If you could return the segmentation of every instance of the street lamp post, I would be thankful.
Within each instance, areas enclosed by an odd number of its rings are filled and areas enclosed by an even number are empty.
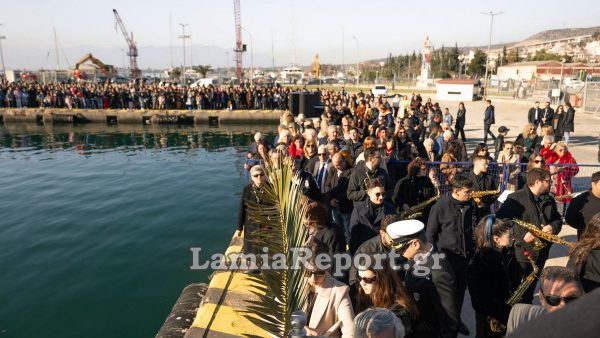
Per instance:
[[[5,66],[3,54],[2,45],[2,40],[6,38],[5,36],[1,36],[0,34],[0,59],[2,67],[2,73],[5,78],[6,74],[5,71]],[[4,24],[0,24],[1,27]]]
[[[252,87],[253,85],[254,70],[253,67],[253,41],[251,33],[246,29],[243,27],[241,27],[242,30],[246,32],[249,36],[250,40],[251,60],[251,70],[250,83]]]
[[[189,24],[187,24],[179,23],[179,24],[182,28],[182,35],[181,35],[177,37],[182,39],[183,51],[183,67],[182,71],[183,77],[183,83],[185,86],[186,82],[186,58],[185,43],[185,39],[191,36],[185,34],[185,26],[189,26]]]
[[[356,45],[356,83],[357,89],[359,85],[359,46],[358,38],[357,40],[356,36],[353,36],[354,41],[355,39]]]
[[[491,12],[482,12],[482,14],[487,15],[489,15],[491,19],[490,24],[490,28],[488,45],[488,49],[486,59],[486,65],[484,81],[484,90],[485,96],[487,96],[488,86],[487,88],[488,82],[488,76],[489,62],[491,46],[492,31],[493,23],[494,16],[503,14],[503,12],[498,12],[494,13],[490,11]]]

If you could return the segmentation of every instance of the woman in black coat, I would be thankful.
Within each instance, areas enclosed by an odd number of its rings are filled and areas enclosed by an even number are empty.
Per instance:
[[[265,175],[264,168],[260,165],[254,165],[250,170],[250,178],[251,182],[243,188],[238,216],[238,220],[237,229],[235,235],[239,237],[244,231],[244,253],[253,253],[258,254],[262,253],[260,249],[256,245],[252,243],[253,233],[260,230],[262,227],[249,217],[247,210],[247,202],[261,203],[261,198],[260,196],[265,179]]]
[[[577,272],[580,277],[584,291],[588,293],[600,287],[600,213],[596,213],[588,223],[584,232],[579,240],[571,250],[570,257],[567,266],[572,268]]]
[[[567,110],[566,111],[563,124],[564,132],[564,136],[565,142],[568,146],[568,144],[570,140],[570,133],[575,131],[574,130],[574,120],[575,110],[572,106],[568,101],[565,105]]]
[[[458,138],[459,133],[463,142],[466,142],[465,134],[464,129],[466,121],[466,110],[463,102],[461,102],[460,101],[458,110],[456,115],[455,130],[455,138]]]
[[[489,319],[494,318],[502,324],[506,325],[511,308],[506,302],[519,282],[510,279],[519,268],[511,248],[513,240],[508,224],[501,220],[496,220],[493,215],[488,215],[481,220],[475,231],[477,250],[468,266],[468,286],[472,304],[476,314],[476,337],[503,337],[505,332],[493,332],[490,327]]]
[[[562,141],[565,130],[564,125],[565,127],[565,120],[566,114],[562,105],[559,105],[557,108],[553,118],[552,125],[554,129],[554,134],[555,142],[557,142]]]

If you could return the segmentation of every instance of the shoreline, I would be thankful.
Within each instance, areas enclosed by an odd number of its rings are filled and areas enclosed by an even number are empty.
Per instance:
[[[203,123],[216,124],[221,122],[228,123],[267,122],[278,123],[281,115],[286,111],[282,110],[235,110],[231,111],[225,110],[155,110],[85,109],[33,108],[0,108],[0,123],[17,123],[24,122],[44,124],[87,123],[117,124],[121,123],[140,124],[176,124],[196,124]]]

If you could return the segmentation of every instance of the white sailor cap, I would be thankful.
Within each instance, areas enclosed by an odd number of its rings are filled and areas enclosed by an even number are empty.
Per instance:
[[[404,220],[395,222],[390,224],[386,227],[386,231],[395,243],[401,243],[406,242],[412,239],[419,237],[424,230],[425,225],[421,221],[414,219],[409,220]]]

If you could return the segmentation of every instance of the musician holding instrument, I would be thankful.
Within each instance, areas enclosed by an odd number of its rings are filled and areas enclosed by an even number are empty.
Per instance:
[[[503,330],[493,331],[490,325],[490,319],[497,320],[500,325],[506,326],[512,304],[507,304],[507,300],[511,297],[512,292],[516,289],[520,281],[516,281],[513,277],[519,268],[512,249],[513,239],[510,229],[512,225],[502,220],[496,219],[494,215],[489,215],[481,220],[475,231],[477,250],[469,264],[469,292],[471,296],[471,302],[476,314],[476,337],[500,337],[504,335]]]
[[[496,191],[498,187],[498,184],[495,176],[488,174],[489,163],[489,159],[483,156],[475,156],[473,159],[473,170],[468,174],[467,178],[474,184],[472,189],[474,193],[484,191]],[[491,207],[495,200],[495,194],[491,193],[485,196],[473,198],[477,206],[477,210],[476,213],[478,221],[487,215],[491,213]]]
[[[455,273],[456,279],[456,302],[458,306],[458,313],[461,310],[468,281],[467,270],[468,263],[474,252],[473,231],[476,225],[475,206],[471,197],[473,183],[465,177],[457,176],[450,181],[452,188],[451,193],[441,197],[431,209],[426,230],[427,240],[435,245],[437,249],[445,253],[447,259]],[[465,331],[465,327],[461,322],[461,333]]]
[[[427,165],[425,160],[418,157],[408,164],[408,174],[396,184],[392,198],[393,204],[398,208],[399,212],[409,212],[411,208],[436,196],[436,189],[430,178],[427,175]],[[429,205],[420,210],[421,215],[418,219],[425,223],[427,219],[431,205]]]
[[[509,195],[504,203],[496,213],[498,219],[516,220],[532,225],[538,232],[556,236],[562,229],[562,219],[557,210],[556,203],[553,197],[549,195],[551,183],[550,172],[540,168],[533,168],[527,172],[527,185],[522,189]],[[544,266],[549,254],[552,243],[546,240],[541,240],[528,231],[522,225],[516,224],[513,227],[513,234],[515,238],[515,254],[520,267],[517,278],[521,279],[532,271],[531,264],[524,253],[528,251],[540,271]],[[521,299],[523,303],[532,303],[535,284],[530,286]]]

